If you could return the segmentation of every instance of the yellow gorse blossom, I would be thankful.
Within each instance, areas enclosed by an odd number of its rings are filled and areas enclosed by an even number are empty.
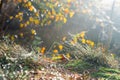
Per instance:
[[[15,18],[19,18],[19,15],[15,15]]]
[[[86,40],[86,43],[89,44],[92,42],[90,40]]]
[[[94,47],[94,42],[90,40],[86,40],[86,43],[91,46]]]
[[[34,21],[33,17],[29,17],[29,21],[32,22]]]
[[[69,60],[70,58],[71,57],[69,53],[67,53],[66,56]]]
[[[21,16],[23,15],[23,12],[19,12],[18,15]]]
[[[73,45],[75,45],[77,42],[73,40],[72,40],[69,42]]]
[[[69,13],[70,18],[73,17],[74,13],[73,11]]]
[[[87,42],[85,41],[87,40],[83,39],[80,41],[84,44]]]
[[[40,22],[38,19],[35,19],[34,22],[37,26]]]
[[[58,50],[56,49],[52,51],[55,53],[58,53]]]
[[[61,55],[57,55],[59,56],[54,56],[53,55],[52,60],[59,60],[63,58]]]
[[[40,51],[40,53],[44,54],[46,49],[47,48],[43,47],[42,48]]]
[[[55,20],[56,22],[59,21],[59,16],[57,14]]]
[[[10,16],[10,19],[13,19],[13,16]]]
[[[29,10],[32,11],[34,10],[34,7],[33,6],[29,6]]]
[[[47,23],[49,26],[51,23],[50,19]]]
[[[22,23],[20,23],[20,28],[23,28],[24,26],[24,24]]]
[[[31,22],[27,21],[26,24],[29,25],[30,23]]]
[[[63,21],[65,24],[67,21],[67,19],[65,17]]]
[[[13,41],[15,40],[15,39],[14,35],[13,35],[9,38]]]
[[[20,3],[23,1],[21,0],[16,0]]]
[[[93,48],[94,46],[94,42],[91,42],[90,44]]]
[[[35,16],[39,17],[39,12],[37,12],[36,11]]]
[[[22,37],[25,35],[22,33],[19,34],[21,38]]]
[[[59,44],[61,45],[58,46],[61,51],[63,49],[63,45]]]
[[[56,11],[54,10],[52,10],[52,15],[56,15]]]
[[[81,38],[84,38],[85,37],[85,33],[87,32],[83,31],[79,34],[80,39]]]
[[[64,13],[68,14],[69,13],[69,9],[67,7],[65,10],[64,8]]]
[[[26,4],[29,6],[33,5],[32,4],[30,1]]]
[[[23,17],[21,15],[19,18],[19,21],[22,21],[23,19]]]
[[[36,31],[33,29],[32,28],[31,33],[32,35],[36,35]]]
[[[52,15],[51,14],[50,19],[54,19],[54,17],[56,16]]]

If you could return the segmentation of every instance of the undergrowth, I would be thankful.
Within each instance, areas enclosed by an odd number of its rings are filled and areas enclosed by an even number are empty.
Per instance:
[[[0,41],[0,80],[20,80],[29,79],[30,76],[29,75],[31,70],[41,69],[42,66],[38,64],[37,59],[35,61],[35,57],[37,57],[37,55],[33,52],[29,52],[23,48],[19,45],[15,44],[14,42],[10,42],[8,39],[6,42],[6,38],[5,40]]]
[[[98,71],[91,74],[93,77],[102,78],[105,80],[120,80],[120,76],[119,73],[120,75],[120,70],[116,69],[109,68],[101,67],[101,69],[100,67]]]

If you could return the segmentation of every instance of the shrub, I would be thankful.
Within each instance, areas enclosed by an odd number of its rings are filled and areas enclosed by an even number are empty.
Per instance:
[[[6,33],[11,33],[9,34],[17,35],[22,38],[29,33],[29,35],[36,35],[36,30],[38,29],[37,26],[43,26],[41,27],[49,25],[52,23],[57,22],[61,21],[59,22],[65,23],[67,22],[67,18],[70,17],[70,18],[73,17],[74,13],[75,13],[71,7],[73,6],[72,3],[74,1],[64,1],[58,0],[60,1],[52,0],[40,0],[42,1],[36,0],[31,0],[33,1],[29,0],[1,0],[0,6],[1,4],[0,11],[1,12],[0,15],[1,15],[0,18],[1,23],[0,24],[1,27],[0,28],[1,33],[2,31],[6,31]],[[26,28],[27,32],[23,30],[25,30]],[[17,29],[17,33],[16,31]],[[14,37],[16,36],[12,36]],[[72,5],[69,5],[70,4]]]
[[[95,47],[95,45],[93,46],[89,45],[86,41],[87,41],[84,37],[85,41],[84,43],[81,41],[83,38],[80,39],[75,39],[75,36],[73,36],[72,39],[73,40],[67,40],[63,43],[64,47],[64,51],[65,51],[69,52],[72,58],[76,60],[76,59],[81,61],[82,60],[84,62],[86,62],[93,66],[93,68],[101,67],[101,66],[105,67],[118,68],[119,68],[119,63],[115,57],[115,54],[110,53],[108,52],[104,52],[102,48],[103,47]],[[76,41],[75,43],[74,38]],[[72,41],[72,44],[71,42]],[[77,68],[77,65],[76,66]]]

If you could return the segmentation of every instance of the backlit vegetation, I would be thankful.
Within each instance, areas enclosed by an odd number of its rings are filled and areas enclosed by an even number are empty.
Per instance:
[[[112,30],[117,31],[114,26],[114,25],[110,19],[110,17],[101,12],[99,8],[94,4],[98,1],[96,0],[93,3],[93,0],[38,0],[0,0],[0,80],[31,80],[35,78],[35,80],[40,80],[38,79],[45,80],[57,80],[55,79],[64,80],[91,80],[94,76],[96,79],[103,80],[107,79],[113,80],[111,79],[119,80],[120,78],[119,73],[120,75],[120,69],[119,71],[120,65],[119,60],[115,53],[112,53],[109,49],[112,37]],[[45,45],[41,44],[43,43],[41,36],[37,36],[43,33],[38,31],[42,28],[49,27],[51,28],[48,29],[53,29],[52,27],[58,27],[65,26],[63,25],[70,21],[74,22],[74,17],[76,16],[82,20],[80,22],[78,18],[78,23],[83,25],[83,27],[87,27],[80,31],[75,33],[75,34],[68,32],[68,36],[65,36],[58,41],[54,41],[52,45],[50,47],[46,47],[49,45]],[[98,34],[97,37],[97,41],[92,39],[92,36],[89,36],[89,31],[94,28],[96,28],[100,29],[98,33],[94,33],[94,34]],[[103,41],[102,43],[102,37],[103,39],[105,33],[100,38],[100,33],[104,32],[106,31],[106,35],[109,36],[106,43]],[[50,32],[47,32],[48,36],[46,37],[50,37],[55,36],[50,34]],[[91,22],[87,24],[88,21],[92,21]],[[96,15],[95,11],[98,11]],[[52,40],[47,40],[50,41]]]

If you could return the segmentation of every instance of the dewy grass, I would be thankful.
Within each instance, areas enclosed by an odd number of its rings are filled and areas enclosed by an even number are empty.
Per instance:
[[[119,73],[120,75],[120,70],[116,69],[107,68],[101,67],[101,69],[100,67],[98,71],[91,74],[93,77],[102,78],[110,80],[120,80],[120,76]]]
[[[33,58],[33,54],[32,56],[33,53],[35,57],[35,55],[33,52],[32,54],[23,48],[21,46],[14,43],[15,44],[10,44],[9,42],[1,41],[0,42],[0,66],[1,64],[0,69],[0,80],[5,80],[3,79],[8,80],[16,80],[20,79],[22,80],[26,79],[28,80],[29,76],[29,71],[33,69],[39,69],[41,65],[38,65],[38,62],[35,62]]]
[[[71,68],[72,71],[75,71],[80,73],[84,71],[84,70],[91,69],[93,65],[90,64],[86,62],[84,62],[81,60],[76,60],[68,62],[65,66],[65,68]]]

